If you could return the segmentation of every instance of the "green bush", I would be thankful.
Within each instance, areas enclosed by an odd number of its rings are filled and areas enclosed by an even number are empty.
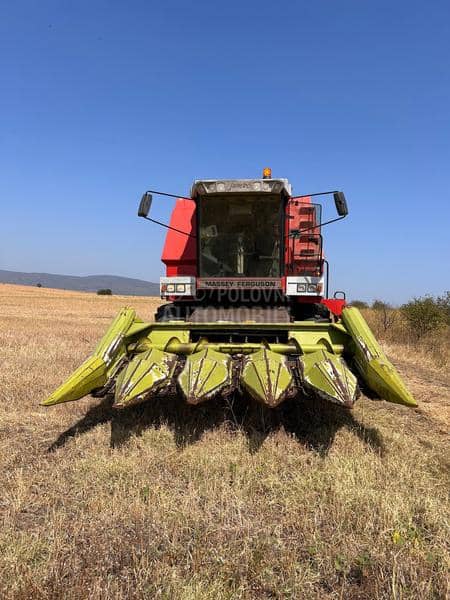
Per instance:
[[[97,291],[97,295],[112,295],[112,290],[110,289],[100,289]]]
[[[376,317],[381,329],[384,334],[393,327],[397,320],[397,312],[393,309],[392,305],[379,299],[375,299],[372,304],[372,308],[376,313]]]
[[[351,306],[360,309],[364,309],[368,308],[368,303],[364,301],[360,300],[353,300],[348,304]]]
[[[444,314],[447,325],[450,325],[450,291],[447,291],[444,296],[438,297],[437,297],[436,301],[438,305]]]
[[[446,323],[448,318],[449,300],[447,294],[447,300],[440,298],[435,298],[431,296],[427,296],[416,298],[401,306],[400,310],[405,318],[414,336],[418,339],[434,331],[441,329]]]
[[[392,308],[390,307],[392,306],[388,303],[378,299],[377,299],[373,301],[372,305],[372,309],[377,310],[384,310]]]

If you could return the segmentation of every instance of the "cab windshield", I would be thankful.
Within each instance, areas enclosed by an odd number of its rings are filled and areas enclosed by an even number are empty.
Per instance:
[[[198,208],[199,222],[200,260],[200,277],[280,277],[280,240],[282,201],[281,195],[262,194],[251,195],[225,195],[203,196],[200,199]]]

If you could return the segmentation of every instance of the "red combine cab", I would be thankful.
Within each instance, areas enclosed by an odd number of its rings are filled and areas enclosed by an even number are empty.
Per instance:
[[[166,264],[166,277],[161,278],[161,297],[170,299],[173,304],[161,308],[157,316],[158,320],[175,317],[199,319],[207,306],[209,320],[214,315],[213,307],[222,317],[228,308],[234,314],[237,308],[245,308],[248,316],[257,320],[269,317],[268,310],[278,319],[293,320],[328,317],[327,306],[338,317],[345,303],[344,299],[329,301],[326,297],[328,275],[324,256],[321,229],[321,205],[312,202],[312,196],[293,196],[288,180],[267,178],[259,180],[219,180],[195,181],[190,198],[178,198],[172,215],[161,260]],[[341,192],[333,192],[341,219],[347,214],[345,199]]]

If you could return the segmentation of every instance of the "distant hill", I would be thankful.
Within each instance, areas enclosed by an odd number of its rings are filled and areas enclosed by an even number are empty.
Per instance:
[[[53,288],[80,291],[86,291],[95,292],[100,289],[110,288],[113,294],[122,295],[153,296],[160,296],[159,284],[142,280],[118,276],[108,275],[73,276],[43,273],[29,273],[0,270],[0,283],[5,283],[35,286],[39,283],[46,288]]]

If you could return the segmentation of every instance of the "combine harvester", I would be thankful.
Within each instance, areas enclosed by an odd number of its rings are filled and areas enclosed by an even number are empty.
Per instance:
[[[161,297],[170,301],[158,309],[154,322],[143,322],[131,307],[122,309],[92,354],[43,404],[47,406],[79,399],[89,394],[99,398],[114,393],[114,407],[123,408],[163,395],[181,393],[189,404],[197,404],[219,395],[227,395],[237,390],[270,407],[275,407],[287,398],[309,394],[351,408],[359,394],[356,372],[365,385],[385,400],[415,407],[416,402],[383,352],[359,311],[346,305],[345,294],[328,298],[328,264],[323,254],[321,226],[344,218],[348,213],[345,194],[335,191],[294,197],[287,179],[273,179],[270,170],[265,168],[262,179],[195,181],[189,198],[153,191],[145,192],[137,215],[167,227],[168,231],[162,257],[167,272],[160,282]],[[153,193],[177,198],[169,226],[148,218]],[[321,223],[321,207],[311,198],[333,195],[338,217]]]

